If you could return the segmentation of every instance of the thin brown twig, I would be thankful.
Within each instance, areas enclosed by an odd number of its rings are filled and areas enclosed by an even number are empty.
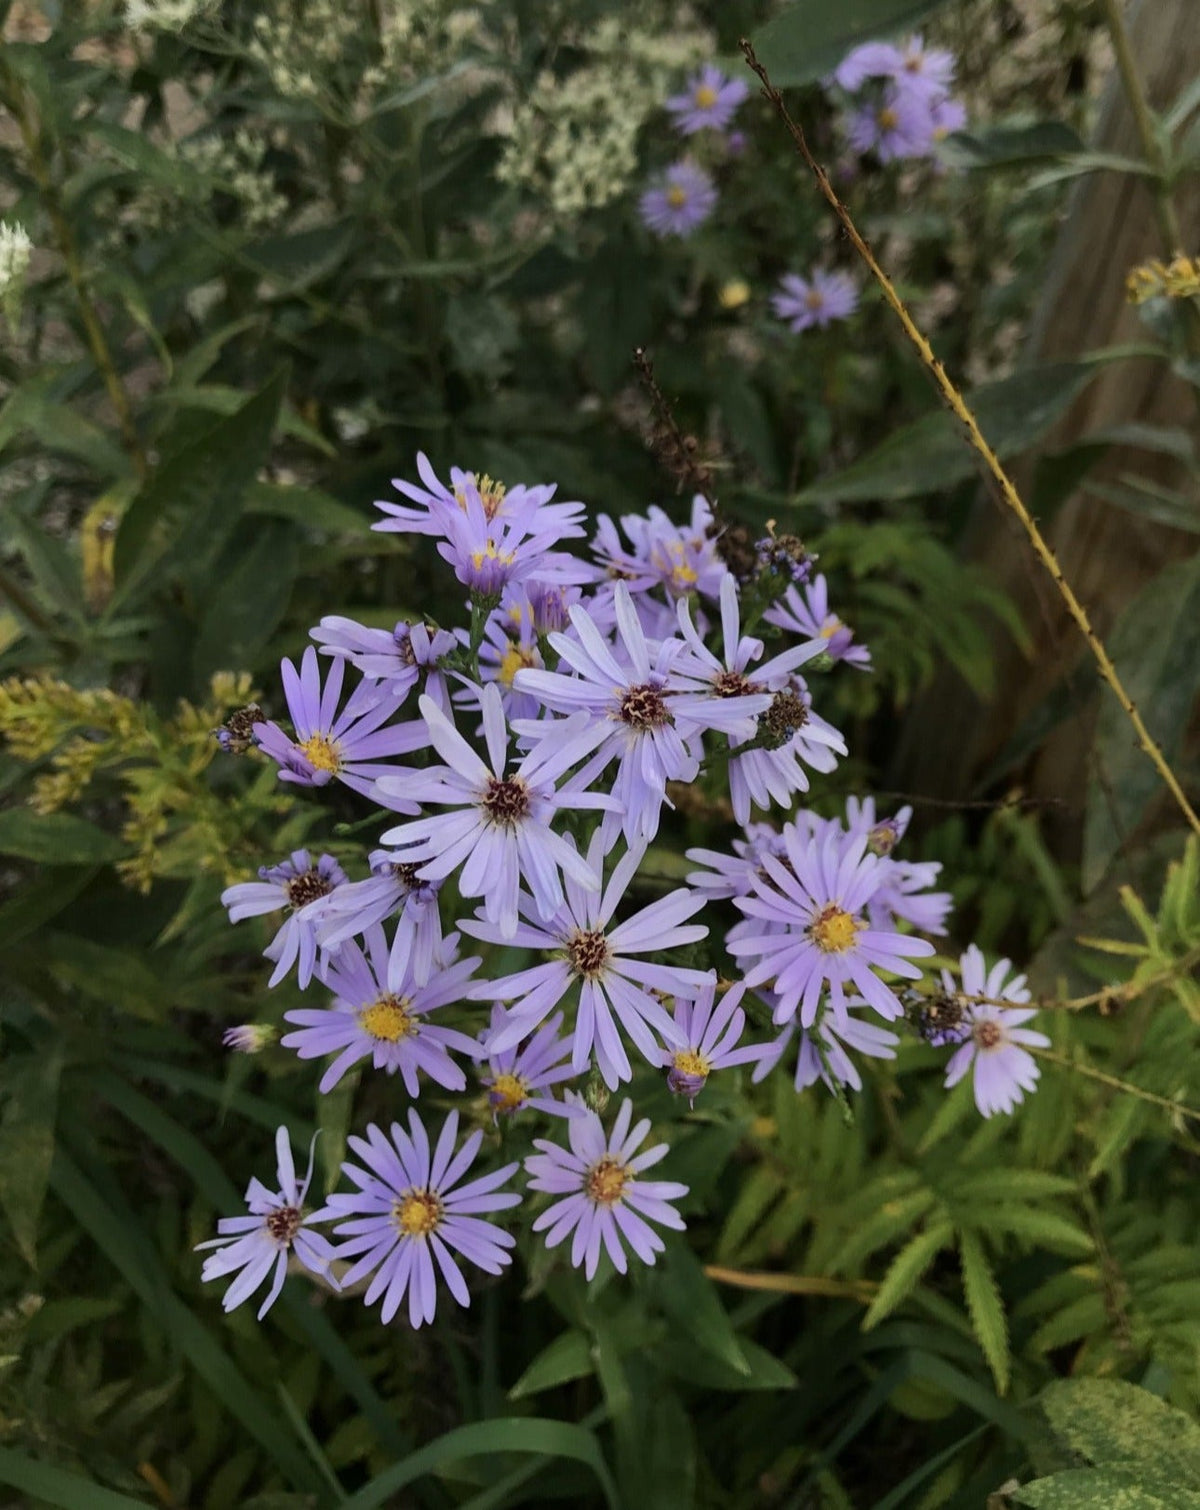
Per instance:
[[[1159,986],[1166,985],[1179,976],[1200,964],[1200,945],[1186,952],[1164,969],[1141,980],[1135,978],[1120,985],[1111,985],[1087,994],[1069,998],[1040,997],[1031,999],[1028,1003],[1016,1003],[1010,999],[996,998],[981,994],[955,993],[953,999],[963,1004],[986,1005],[1011,1008],[1015,1005],[1027,1005],[1040,1010],[1080,1011],[1095,1006],[1109,1009],[1125,1005]]]
[[[716,501],[712,491],[712,470],[700,457],[699,444],[695,437],[685,433],[676,420],[672,406],[657,383],[651,358],[641,346],[634,348],[633,361],[642,384],[650,398],[655,425],[651,447],[676,479],[678,489],[687,486],[702,495],[715,512]]]
[[[939,798],[900,791],[876,790],[873,794],[878,798],[909,803],[914,806],[931,807],[952,810],[985,810],[989,811],[1038,809],[1051,807],[1064,808],[1069,806],[1065,799],[1057,797],[1009,797],[994,799],[964,800]]]
[[[1173,1098],[1165,1097],[1052,1049],[1028,1045],[1028,1049],[1034,1056],[1090,1079],[1109,1088],[1135,1097],[1167,1111],[1174,1116],[1200,1122],[1200,1108],[1193,1108]]]
[[[1090,648],[1100,674],[1120,704],[1143,749],[1167,787],[1191,829],[1200,836],[1200,820],[1164,754],[1150,734],[1104,646],[1092,628],[1088,614],[1066,580],[1054,554],[983,433],[973,413],[919,329],[809,147],[801,127],[793,120],[783,99],[746,38],[739,44],[749,66],[759,79],[766,99],[772,104],[846,234],[874,278],[948,407],[965,429],[969,442],[994,480],[1006,506],[1018,519],[1043,567],[1049,573],[1070,614]]]
[[[744,1289],[786,1294],[847,1298],[867,1304],[879,1286],[869,1281],[845,1281],[819,1276],[805,1276],[759,1271],[747,1271],[716,1265],[704,1265],[704,1273],[717,1282]]]

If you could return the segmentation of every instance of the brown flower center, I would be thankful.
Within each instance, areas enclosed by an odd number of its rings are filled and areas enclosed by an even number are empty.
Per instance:
[[[530,800],[528,786],[521,777],[512,777],[504,780],[489,778],[486,790],[481,800],[481,805],[489,822],[497,826],[513,828],[530,814]]]
[[[793,691],[783,691],[776,694],[769,708],[759,716],[758,730],[767,749],[776,749],[790,741],[808,721],[808,709],[803,699]]]
[[[302,1223],[302,1214],[300,1209],[289,1205],[277,1208],[268,1213],[265,1223],[268,1233],[275,1242],[281,1246],[290,1246]]]
[[[996,1021],[984,1018],[974,1023],[972,1027],[972,1035],[977,1046],[980,1050],[985,1052],[992,1051],[1000,1047],[1004,1040],[1003,1030]]]
[[[592,1166],[586,1177],[584,1189],[587,1197],[597,1204],[612,1207],[621,1199],[625,1188],[632,1178],[622,1164],[606,1155]]]
[[[807,930],[811,939],[821,951],[828,953],[843,953],[853,946],[858,929],[862,926],[846,911],[831,903],[824,908],[811,922]]]
[[[289,905],[294,909],[298,909],[313,901],[330,893],[334,889],[331,881],[314,868],[297,876],[286,883],[285,888]]]
[[[621,719],[635,729],[645,729],[664,726],[673,722],[660,687],[651,682],[630,687],[621,700],[619,715]]]
[[[596,979],[602,974],[609,955],[609,947],[603,931],[577,930],[567,943],[567,956],[576,973],[585,979]]]
[[[759,686],[741,672],[724,670],[714,680],[713,685],[716,695],[722,699],[755,694],[760,690]]]
[[[417,1238],[425,1238],[439,1226],[444,1216],[444,1207],[439,1195],[426,1188],[407,1192],[392,1205],[392,1219],[402,1235]]]

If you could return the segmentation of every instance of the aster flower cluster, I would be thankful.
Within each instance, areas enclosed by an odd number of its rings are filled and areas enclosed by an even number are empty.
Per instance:
[[[854,1056],[892,1057],[903,984],[917,979],[946,923],[950,896],[935,889],[939,867],[897,858],[910,811],[879,818],[869,797],[828,819],[795,803],[847,753],[843,735],[818,712],[822,676],[843,662],[869,672],[871,656],[829,607],[829,586],[798,539],[769,533],[737,576],[722,556],[722,531],[702,496],[684,522],[659,509],[596,521],[589,543],[583,503],[557,501],[553,486],[512,486],[454,468],[445,484],[423,456],[375,528],[429,539],[465,599],[460,627],[403,621],[390,631],[324,617],[299,664],[282,663],[287,719],[271,720],[256,706],[221,742],[231,753],[254,746],[294,788],[345,785],[379,822],[366,873],[352,880],[336,857],[300,849],[223,893],[231,920],[283,914],[267,950],[273,986],[293,972],[309,1003],[286,1011],[276,1052],[319,1062],[321,1094],[355,1073],[389,1077],[408,1103],[398,1121],[350,1136],[344,1189],[314,1211],[281,1129],[276,1190],[251,1182],[247,1215],[222,1221],[204,1278],[232,1277],[227,1307],[268,1284],[267,1309],[293,1259],[320,1279],[418,1327],[433,1318],[440,1287],[466,1306],[471,1271],[496,1276],[510,1263],[515,1239],[495,1219],[524,1200],[513,1179],[523,1170],[530,1197],[549,1196],[531,1227],[591,1278],[604,1253],[619,1272],[662,1251],[661,1229],[681,1230],[682,1183],[644,1178],[668,1153],[624,1092],[656,1076],[691,1106],[715,1076],[748,1069],[761,1080],[796,1043],[795,1085],[862,1086]],[[982,1111],[1009,1110],[1036,1078],[1020,984],[971,955],[963,961],[965,998],[996,994],[1013,1008],[972,1001],[928,1039],[951,1048],[948,1084],[972,1070]],[[648,855],[680,794],[696,783],[742,826],[729,851],[694,849],[688,883],[665,891]],[[474,1172],[484,1151],[542,1120],[558,1137],[535,1139],[528,1157]],[[417,1104],[471,1094],[472,1129],[460,1140],[458,1109],[428,1131]],[[261,1054],[276,1041],[270,1029],[242,1023],[226,1035],[231,1049]],[[700,916],[727,915],[723,952]],[[622,1098],[607,1129],[602,1114],[613,1091]]]
[[[688,139],[694,155],[699,151],[705,160],[703,164],[690,154],[674,162],[653,180],[639,200],[642,221],[656,237],[686,237],[711,216],[719,198],[711,167],[719,159],[738,155],[745,142],[740,133],[730,128],[737,112],[750,93],[744,80],[729,78],[710,62],[689,78],[683,91],[666,99],[665,108],[677,133]]]
[[[964,106],[953,96],[954,56],[943,49],[926,48],[920,36],[912,36],[900,46],[885,42],[869,42],[853,49],[836,69],[831,80],[849,99],[843,128],[849,146],[860,155],[872,153],[881,163],[934,156],[938,142],[967,123]]]

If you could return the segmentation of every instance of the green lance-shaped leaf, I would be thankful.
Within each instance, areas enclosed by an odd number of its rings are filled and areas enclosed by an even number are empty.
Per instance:
[[[976,1233],[964,1230],[959,1239],[960,1259],[967,1306],[974,1330],[990,1367],[999,1393],[1005,1394],[1009,1385],[1011,1362],[1007,1322],[1001,1297],[993,1272],[980,1239]]]
[[[120,841],[89,822],[66,813],[37,814],[27,808],[12,808],[0,813],[0,853],[47,864],[91,865],[112,861],[125,853],[125,847]]]
[[[144,1510],[146,1502],[100,1486],[91,1480],[7,1449],[0,1449],[0,1482],[45,1504],[69,1510]]]
[[[778,88],[815,82],[831,72],[851,48],[863,42],[909,29],[942,4],[945,0],[842,0],[838,5],[826,0],[799,0],[754,33],[752,40],[758,57]]]
[[[1104,1379],[1057,1380],[1039,1396],[1039,1405],[1056,1436],[1071,1451],[1098,1465],[1145,1460],[1169,1467],[1180,1485],[1200,1489],[1200,1427],[1191,1417],[1147,1391],[1124,1381]]]
[[[36,1243],[37,1227],[48,1184],[53,1155],[59,1081],[62,1063],[61,1049],[51,1052],[15,1057],[6,1063],[5,1088],[8,1092],[0,1125],[0,1200],[20,1252],[32,1268],[37,1264]]]
[[[532,1361],[509,1391],[509,1400],[518,1400],[570,1381],[590,1375],[594,1369],[590,1341],[584,1333],[571,1328],[556,1338]]]
[[[915,1289],[926,1269],[940,1250],[951,1243],[954,1232],[949,1221],[943,1219],[937,1221],[910,1241],[894,1259],[863,1321],[863,1330],[869,1330],[902,1303]]]

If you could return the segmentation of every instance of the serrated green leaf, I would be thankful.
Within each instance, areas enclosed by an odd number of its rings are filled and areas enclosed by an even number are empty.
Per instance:
[[[1011,1365],[1007,1321],[998,1287],[981,1241],[975,1233],[965,1230],[959,1237],[960,1261],[968,1310],[975,1333],[990,1367],[999,1393],[1007,1393]]]
[[[1093,1251],[1093,1241],[1083,1229],[1065,1216],[1026,1205],[995,1204],[984,1208],[982,1225],[989,1231],[1003,1232],[1070,1257],[1086,1256]]]
[[[900,1252],[892,1262],[863,1320],[863,1330],[869,1330],[901,1304],[916,1287],[925,1271],[938,1253],[953,1242],[953,1227],[944,1219],[935,1222],[926,1230],[914,1237]]]

